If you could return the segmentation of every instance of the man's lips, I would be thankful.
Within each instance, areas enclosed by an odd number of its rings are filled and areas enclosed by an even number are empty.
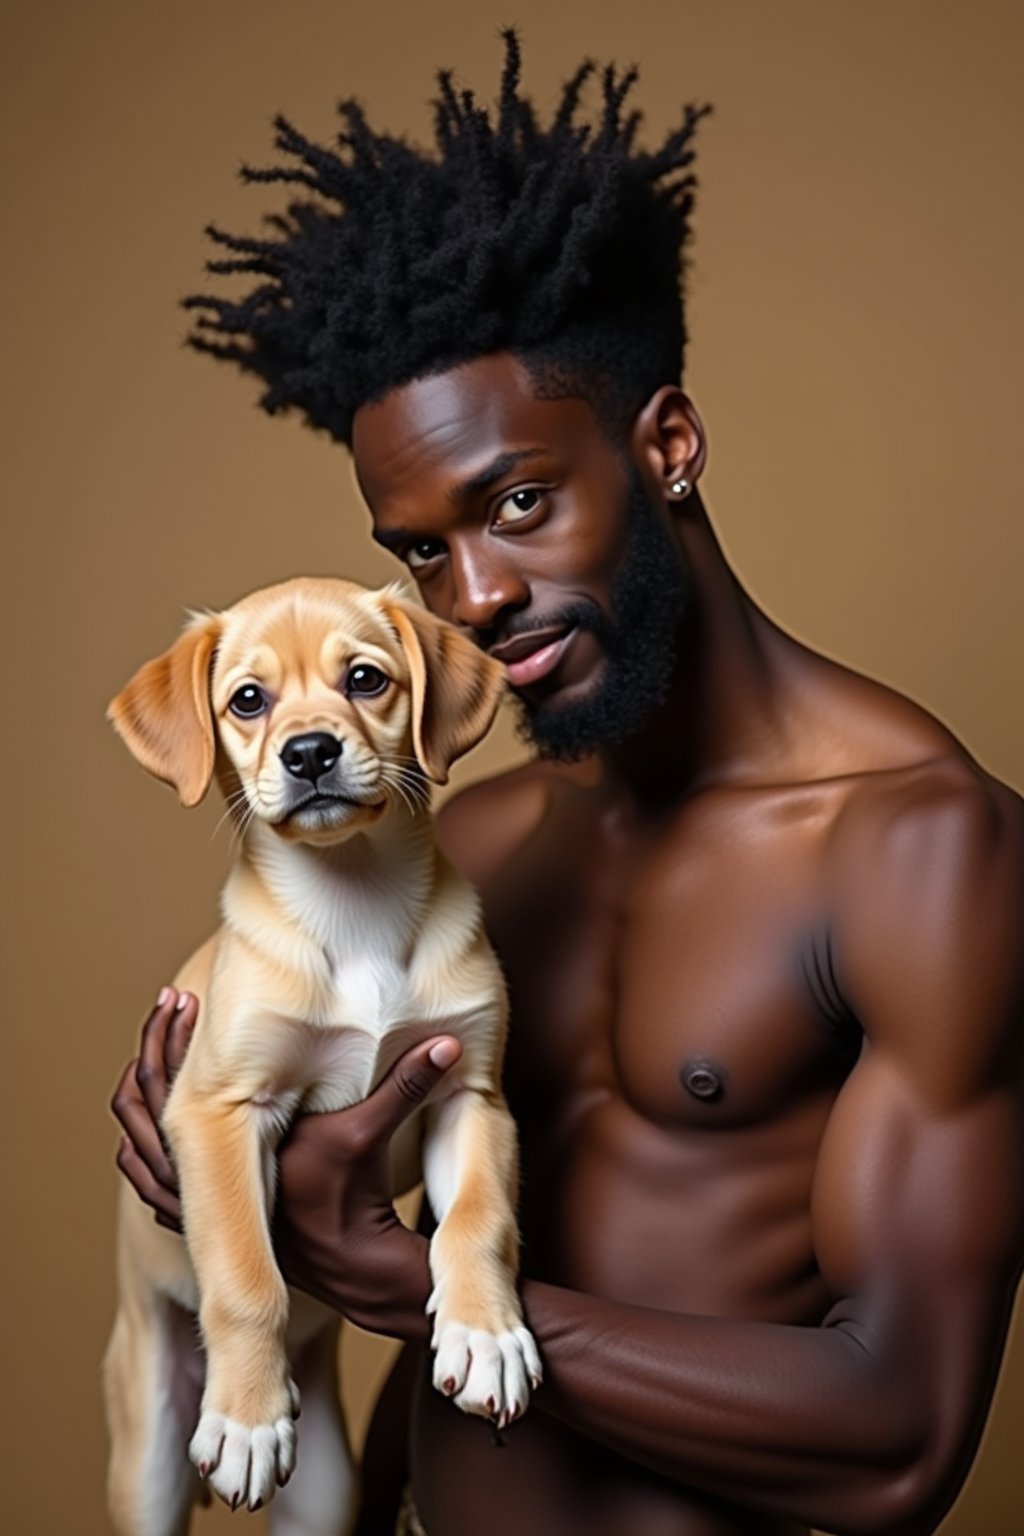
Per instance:
[[[490,655],[505,664],[509,683],[514,687],[526,686],[539,680],[550,673],[558,665],[577,632],[575,625],[567,629],[561,626],[529,632],[492,648]]]

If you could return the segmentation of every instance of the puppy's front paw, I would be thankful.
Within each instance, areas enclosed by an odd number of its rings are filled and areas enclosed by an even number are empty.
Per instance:
[[[294,1418],[298,1412],[298,1395],[293,1383],[291,1387],[292,1411],[271,1423],[251,1425],[215,1411],[204,1411],[189,1446],[189,1456],[201,1475],[233,1511],[244,1504],[252,1511],[269,1502],[278,1486],[284,1486],[295,1468],[297,1439]]]
[[[492,1419],[500,1427],[505,1427],[525,1412],[532,1387],[538,1387],[542,1378],[540,1358],[532,1335],[522,1326],[496,1334],[453,1321],[438,1324],[435,1334],[434,1386],[443,1394],[452,1398],[462,1411]]]

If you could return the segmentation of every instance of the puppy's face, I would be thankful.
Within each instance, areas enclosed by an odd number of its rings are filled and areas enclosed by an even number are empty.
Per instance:
[[[195,621],[171,650],[142,668],[109,708],[109,716],[138,759],[154,774],[175,786],[184,804],[199,803],[218,763],[238,818],[259,817],[282,838],[320,844],[338,841],[381,820],[390,805],[425,800],[425,778],[444,783],[450,763],[483,736],[493,719],[503,682],[503,669],[457,632],[387,590],[377,593],[343,581],[298,579],[251,595],[225,612]]]
[[[374,596],[356,590],[326,595],[313,588],[302,593],[249,598],[225,615],[209,684],[211,705],[220,746],[236,773],[249,810],[286,838],[325,842],[377,820],[404,788],[411,797],[423,794],[423,772],[412,756],[410,672],[399,641]]]

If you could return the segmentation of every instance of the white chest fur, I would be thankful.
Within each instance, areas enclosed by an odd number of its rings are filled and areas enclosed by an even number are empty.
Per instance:
[[[438,862],[426,817],[387,828],[372,840],[362,836],[329,851],[282,843],[261,828],[224,890],[224,912],[228,925],[267,960],[267,973],[287,974],[292,980],[275,1011],[264,991],[247,999],[245,1041],[238,1042],[246,1062],[245,1076],[271,1109],[300,1099],[313,1110],[339,1109],[366,1096],[399,1056],[417,1041],[445,1030],[467,1038],[497,1021],[494,994],[483,997],[461,961],[479,921],[475,895]],[[259,1022],[276,1011],[279,1024],[265,1033]],[[267,1053],[268,1036],[277,1039],[277,1049]]]

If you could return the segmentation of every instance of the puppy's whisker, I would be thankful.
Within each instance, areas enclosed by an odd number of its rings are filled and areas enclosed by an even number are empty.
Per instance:
[[[235,823],[229,849],[232,854],[239,848],[249,827],[257,814],[257,808],[254,804],[248,803],[243,813]]]
[[[404,786],[419,800],[425,805],[429,803],[431,792],[430,786],[423,773],[421,766],[413,758],[407,765],[392,759],[385,766],[391,774],[399,776]]]
[[[395,787],[414,811],[418,812],[428,810],[430,803],[430,794],[417,783],[406,778],[395,782]]]
[[[231,794],[227,799],[225,808],[218,820],[211,834],[211,841],[215,838],[224,822],[230,818],[235,822],[239,817],[241,807],[249,805],[245,789],[239,789]]]
[[[406,807],[410,814],[415,814],[416,808],[410,796],[400,781],[392,780],[387,777],[382,775],[382,782],[386,787],[395,791]]]
[[[384,766],[390,773],[400,775],[403,782],[416,796],[428,801],[430,796],[430,786],[417,759],[413,758],[404,759],[392,758]]]
[[[423,784],[410,776],[407,771],[395,766],[392,761],[381,765],[380,782],[392,789],[400,796],[411,814],[415,814],[417,810],[426,808],[429,800],[429,792]]]
[[[423,777],[423,768],[418,758],[409,755],[401,754],[389,754],[388,759],[389,763],[396,765],[406,765],[420,776]]]

